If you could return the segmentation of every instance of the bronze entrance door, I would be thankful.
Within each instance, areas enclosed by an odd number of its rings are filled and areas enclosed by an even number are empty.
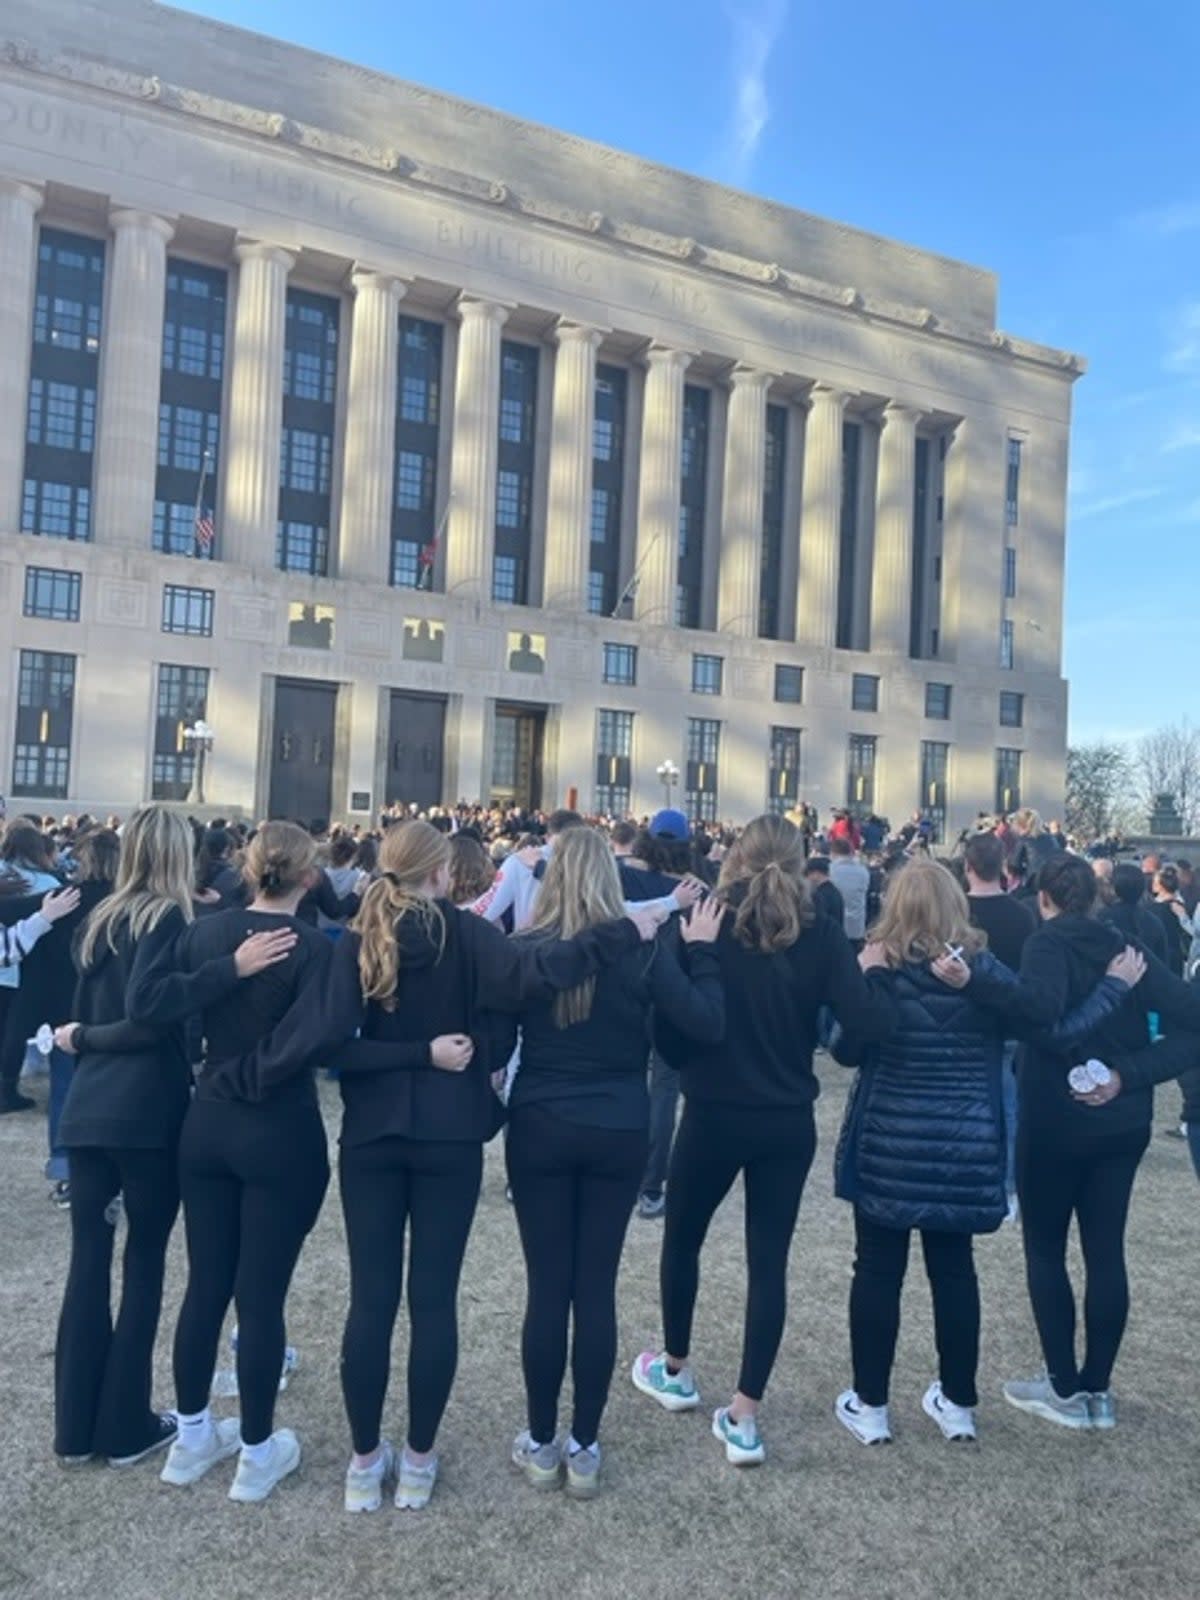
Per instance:
[[[268,812],[272,819],[293,820],[306,827],[315,821],[327,822],[331,812],[333,753],[338,686],[314,681],[280,679],[276,681]]]
[[[498,803],[535,811],[542,805],[542,777],[545,722],[545,708],[499,703],[496,707],[493,746],[491,799]]]
[[[422,809],[441,804],[447,798],[443,793],[443,761],[446,703],[442,697],[393,690],[390,697],[389,732],[385,793],[386,803],[415,804]]]

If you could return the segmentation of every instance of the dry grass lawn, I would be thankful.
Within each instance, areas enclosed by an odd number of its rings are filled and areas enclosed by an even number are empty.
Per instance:
[[[621,1362],[605,1424],[606,1480],[602,1497],[587,1505],[533,1493],[507,1466],[508,1442],[524,1418],[518,1352],[524,1283],[514,1221],[504,1200],[500,1145],[493,1145],[464,1277],[460,1374],[441,1437],[442,1479],[428,1513],[346,1518],[339,1504],[347,1441],[337,1381],[337,1350],[347,1292],[339,1210],[332,1194],[298,1269],[288,1320],[302,1367],[279,1406],[279,1421],[299,1430],[305,1453],[302,1471],[261,1508],[227,1502],[228,1467],[184,1492],[160,1485],[155,1469],[58,1471],[50,1451],[52,1353],[58,1298],[67,1260],[68,1220],[47,1203],[42,1176],[44,1121],[35,1115],[0,1119],[2,1410],[0,1597],[141,1600],[381,1595],[656,1600],[688,1596],[895,1600],[1188,1600],[1200,1593],[1200,1418],[1195,1407],[1200,1246],[1198,1190],[1181,1143],[1155,1136],[1138,1184],[1130,1240],[1135,1309],[1117,1378],[1122,1424],[1110,1435],[1065,1434],[1011,1411],[999,1396],[1001,1380],[1033,1369],[1036,1355],[1016,1230],[980,1243],[984,1320],[979,1446],[948,1446],[920,1412],[920,1396],[933,1371],[928,1295],[919,1269],[910,1276],[893,1394],[894,1446],[865,1450],[833,1422],[831,1402],[848,1377],[845,1305],[852,1243],[849,1210],[831,1197],[830,1156],[846,1080],[826,1062],[820,1149],[793,1249],[790,1322],[763,1420],[770,1456],[764,1468],[740,1474],[726,1466],[703,1413],[671,1417],[633,1392],[627,1363],[658,1335],[654,1292],[661,1225],[633,1221],[621,1286]],[[721,1402],[735,1375],[742,1301],[739,1199],[732,1198],[714,1226],[705,1257],[694,1364],[706,1402]],[[175,1231],[156,1392],[169,1405],[168,1339],[181,1290],[181,1228]],[[403,1438],[403,1328],[399,1329],[388,1429]],[[323,1088],[333,1128],[337,1097]]]

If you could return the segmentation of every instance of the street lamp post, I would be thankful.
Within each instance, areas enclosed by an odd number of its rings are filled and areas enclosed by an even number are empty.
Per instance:
[[[656,773],[664,788],[666,808],[670,810],[672,803],[672,790],[679,781],[681,773],[672,760],[666,759],[656,768]]]
[[[205,772],[207,755],[212,750],[214,734],[210,725],[200,718],[183,730],[184,740],[195,758],[191,785],[186,798],[186,804],[200,806],[205,805]]]

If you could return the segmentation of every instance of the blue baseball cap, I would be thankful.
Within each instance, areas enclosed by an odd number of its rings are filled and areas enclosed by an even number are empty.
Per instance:
[[[677,841],[687,841],[690,837],[690,826],[685,815],[677,809],[661,809],[652,818],[649,825],[650,836]]]

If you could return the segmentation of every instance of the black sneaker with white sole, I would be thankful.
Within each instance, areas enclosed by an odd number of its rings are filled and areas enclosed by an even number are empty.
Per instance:
[[[157,1431],[154,1437],[139,1450],[128,1455],[107,1457],[109,1466],[116,1468],[130,1467],[158,1452],[168,1448],[174,1441],[178,1433],[178,1424],[174,1413],[167,1412],[156,1417]]]

